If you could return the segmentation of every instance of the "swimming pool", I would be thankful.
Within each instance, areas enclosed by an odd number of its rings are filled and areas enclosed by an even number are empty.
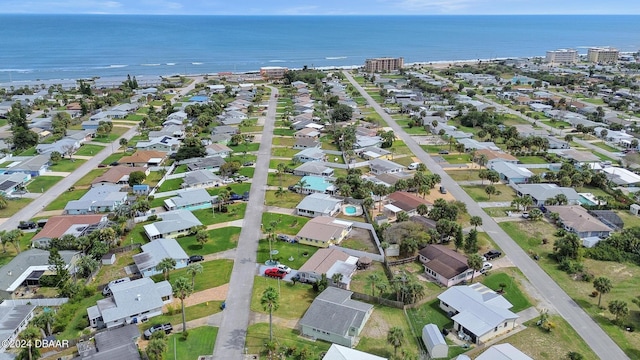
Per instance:
[[[345,206],[344,210],[345,214],[350,215],[355,215],[357,212],[357,210],[355,206],[354,206],[348,205],[350,206]]]
[[[596,203],[595,203],[584,196],[580,194],[579,201],[582,205],[596,205]]]

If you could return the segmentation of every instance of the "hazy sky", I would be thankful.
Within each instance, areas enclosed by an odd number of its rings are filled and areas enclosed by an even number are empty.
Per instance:
[[[244,15],[386,15],[395,14],[400,15],[517,14],[640,14],[640,1],[634,0],[237,0],[74,0],[0,0],[0,13],[95,14],[178,14]]]

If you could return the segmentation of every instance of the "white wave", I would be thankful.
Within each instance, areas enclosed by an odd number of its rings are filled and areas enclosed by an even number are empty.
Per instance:
[[[177,64],[175,63],[166,63],[166,65],[171,66],[173,66]]]
[[[159,66],[162,64],[158,63],[144,63],[146,64],[141,64],[141,66]]]
[[[113,65],[109,65],[108,68],[123,68],[128,66],[129,65],[119,64],[111,64]]]
[[[0,69],[0,72],[16,72],[25,73],[31,72],[35,71],[32,69],[17,69],[9,68],[7,69]]]
[[[201,62],[193,62],[190,64],[195,65],[203,65],[203,63]]]
[[[348,57],[346,56],[338,56],[336,57],[325,57],[326,60],[332,60],[345,59]]]
[[[287,61],[285,60],[271,60],[267,62],[271,63],[283,63]]]

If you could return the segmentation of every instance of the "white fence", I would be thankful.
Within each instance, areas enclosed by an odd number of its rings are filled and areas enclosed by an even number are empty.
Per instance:
[[[43,298],[41,299],[28,299],[8,300],[4,300],[0,305],[1,306],[9,306],[24,305],[47,306],[60,306],[68,302],[70,300],[67,298]]]

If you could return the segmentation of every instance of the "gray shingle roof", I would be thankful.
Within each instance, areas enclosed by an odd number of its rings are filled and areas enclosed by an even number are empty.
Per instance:
[[[329,287],[319,295],[318,295],[300,321],[301,325],[344,336],[348,334],[350,327],[360,328],[367,314],[374,306],[350,299],[353,292],[332,287]]]
[[[203,184],[220,181],[219,177],[210,171],[202,169],[204,170],[198,170],[187,173],[183,179],[183,184],[189,186],[193,186]]]
[[[140,279],[111,285],[112,297],[97,301],[97,306],[102,316],[105,323],[111,322],[150,310],[163,307],[163,302],[162,297],[170,296],[172,293],[172,288],[168,281],[162,281],[156,284],[151,278],[142,278]]]
[[[162,221],[157,222],[150,224],[144,226],[145,231],[152,236],[185,230],[197,226],[201,226],[202,224],[190,211],[181,209],[158,214]]]
[[[35,309],[35,305],[23,305],[9,306],[0,304],[0,342],[9,339],[13,333],[30,313]]]
[[[190,258],[175,239],[160,238],[142,245],[142,252],[133,256],[133,260],[140,271],[153,268],[161,261],[166,258],[171,258],[177,260],[184,260]]]
[[[337,199],[327,194],[314,193],[303,198],[300,202],[295,208],[319,213],[328,214],[337,206],[335,205],[342,203],[342,200]]]
[[[39,266],[48,267],[49,263],[48,261],[49,251],[38,249],[28,249],[30,250],[23,251],[15,257],[7,264],[0,269],[0,289],[6,290],[17,280],[23,275],[25,276],[30,275],[24,273],[32,266],[36,267]],[[59,252],[66,264],[70,263],[74,255],[78,253],[77,251],[64,250]]]
[[[186,189],[177,191],[177,196],[169,199],[171,201],[178,207],[185,207],[209,201],[210,202],[212,198],[210,194],[204,189]]]

